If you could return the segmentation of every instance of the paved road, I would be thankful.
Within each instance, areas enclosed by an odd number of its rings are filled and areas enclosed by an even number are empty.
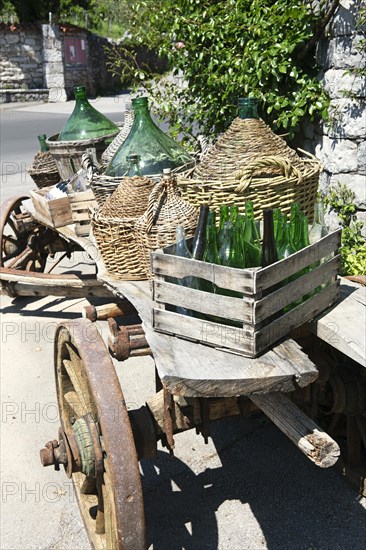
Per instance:
[[[248,419],[234,419],[214,424],[208,446],[193,431],[176,436],[176,455],[173,459],[160,447],[156,460],[141,462],[149,547],[158,550],[310,550],[365,550],[366,499],[360,499],[334,469],[321,470],[314,466],[263,416]],[[49,297],[40,299],[19,299],[1,298],[1,395],[2,405],[1,428],[1,550],[40,549],[86,550],[90,547],[84,531],[70,483],[64,473],[41,468],[38,452],[45,442],[56,437],[58,424],[53,373],[53,335],[57,323],[63,320],[79,318],[85,301]],[[39,131],[54,131],[65,114],[53,111],[71,108],[71,104],[52,107],[43,105],[1,112],[2,121],[28,121],[18,141],[15,130],[2,131],[3,151],[15,162],[22,162],[25,154],[14,153],[13,145],[22,141],[28,144]],[[134,408],[143,404],[146,398],[154,393],[154,366],[151,358],[142,358],[115,365],[129,407]],[[4,197],[13,192],[13,184],[15,176],[2,181],[2,193]],[[106,333],[105,323],[99,323],[100,332]],[[91,266],[84,263],[76,268],[86,270]],[[26,151],[34,155],[33,143]],[[63,265],[66,270],[74,267],[71,263]],[[42,128],[36,127],[36,120],[42,123]],[[27,182],[22,182],[23,190],[27,189]],[[7,141],[12,134],[12,147]]]

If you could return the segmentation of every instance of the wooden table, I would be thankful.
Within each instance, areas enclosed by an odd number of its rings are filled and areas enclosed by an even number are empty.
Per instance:
[[[341,278],[340,290],[341,294],[340,300],[333,306],[318,316],[311,324],[311,329],[313,333],[336,349],[343,353],[364,367],[366,367],[366,286],[362,286],[344,278]]]

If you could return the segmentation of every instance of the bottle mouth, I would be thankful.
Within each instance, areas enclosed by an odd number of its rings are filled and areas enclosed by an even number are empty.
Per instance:
[[[257,105],[258,103],[258,102],[257,98],[251,97],[247,98],[239,98],[238,100],[238,104],[239,106],[248,105]]]
[[[132,106],[134,107],[143,106],[147,106],[148,104],[148,98],[146,97],[138,97],[140,98],[135,98],[131,100]]]

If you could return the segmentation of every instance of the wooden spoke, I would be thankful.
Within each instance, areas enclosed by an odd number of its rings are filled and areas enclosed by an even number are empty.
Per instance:
[[[137,456],[128,414],[116,373],[108,352],[94,324],[84,319],[77,322],[65,322],[57,327],[55,342],[55,369],[58,400],[62,427],[70,439],[73,433],[77,438],[80,455],[85,456],[92,445],[92,456],[95,463],[92,470],[81,467],[81,471],[71,473],[82,517],[92,545],[97,550],[143,550],[146,546],[142,491]],[[82,433],[88,440],[85,448],[76,427],[83,424],[88,427]]]

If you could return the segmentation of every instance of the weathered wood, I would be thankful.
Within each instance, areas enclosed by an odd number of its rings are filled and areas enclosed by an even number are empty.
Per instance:
[[[256,349],[260,351],[264,349],[274,342],[288,334],[290,330],[300,325],[305,323],[315,317],[319,311],[322,311],[332,305],[339,297],[339,280],[323,289],[313,296],[304,302],[300,304],[271,323],[258,331],[255,335],[256,345]]]
[[[176,256],[168,254],[164,254],[162,249],[151,254],[153,273],[159,275],[165,275],[169,274],[170,277],[179,278],[190,276],[206,279],[220,287],[244,293],[249,293],[254,291],[255,274],[258,268],[246,269],[227,268],[227,267]]]
[[[253,314],[254,300],[251,298],[238,298],[212,293],[199,291],[199,290],[183,286],[179,286],[179,292],[177,292],[177,285],[167,282],[153,280],[153,299],[158,303],[167,303],[174,306],[182,306],[189,310],[194,310],[209,315],[219,316],[224,311],[226,316],[230,316],[231,319],[245,321],[249,323],[253,322]]]
[[[315,264],[324,258],[328,257],[338,249],[341,243],[341,229],[329,234],[310,246],[304,248],[288,257],[269,266],[261,269],[256,273],[255,284],[255,292],[260,292],[280,282],[307,267]]]
[[[115,318],[108,318],[108,323],[110,331],[108,338],[108,346],[113,357],[120,361],[125,361],[130,357],[151,355],[151,351],[146,340],[144,331],[141,324],[131,325],[118,325],[118,324]]]
[[[263,298],[255,302],[254,306],[253,319],[254,324],[262,322],[270,315],[280,310],[286,306],[296,301],[320,286],[326,281],[336,277],[340,267],[340,256],[338,255],[330,260],[307,272],[303,275],[295,280],[288,283],[277,290],[269,294]]]
[[[137,314],[136,310],[128,300],[122,300],[119,304],[115,303],[110,303],[98,306],[90,305],[83,308],[82,316],[94,322],[98,320],[107,320],[108,318],[128,315]]]
[[[170,246],[152,255],[153,272],[157,274],[153,286],[155,304],[153,315],[153,326],[158,331],[215,346],[223,347],[254,358],[293,329],[307,321],[331,305],[338,297],[337,287],[334,283],[340,266],[340,256],[332,257],[337,251],[340,241],[340,231],[335,231],[314,244],[307,247],[285,259],[265,268],[239,270],[175,256],[169,254]],[[225,297],[225,292],[211,293],[177,284],[171,284],[171,278],[193,277],[208,280],[227,290],[243,293],[243,298]],[[194,313],[190,316],[172,312],[172,306],[183,308]],[[304,299],[303,303],[288,313],[283,308]],[[232,321],[239,322],[237,328],[232,328]],[[290,281],[294,274],[299,275],[295,280]],[[318,292],[323,286],[328,288]],[[276,284],[282,287],[276,289]]]
[[[1,293],[12,297],[17,296],[46,296],[50,295],[57,296],[80,297],[88,296],[105,297],[109,297],[110,293],[106,287],[98,280],[94,278],[81,277],[71,274],[60,275],[25,271],[0,267],[0,273]]]
[[[337,349],[366,368],[366,287],[361,286],[342,277],[340,283],[340,299],[334,307],[318,315],[311,324],[311,330],[321,339],[327,342],[333,347]]]
[[[173,425],[173,430],[175,434],[199,426],[203,423],[201,406],[199,398],[186,398],[179,396],[173,396],[173,405],[174,409],[172,413]],[[241,397],[230,397],[228,398],[211,398],[207,399],[208,407],[209,421],[212,422],[226,417],[235,416],[242,414],[248,415],[258,410],[257,406],[251,402],[249,398]],[[164,402],[163,389],[148,399],[146,403],[156,423],[156,429],[158,436],[164,432]]]
[[[319,467],[326,468],[334,465],[338,459],[340,452],[338,444],[325,432],[320,428],[309,418],[292,402],[282,393],[269,393],[265,395],[251,395],[250,398],[290,439],[307,457]]]

